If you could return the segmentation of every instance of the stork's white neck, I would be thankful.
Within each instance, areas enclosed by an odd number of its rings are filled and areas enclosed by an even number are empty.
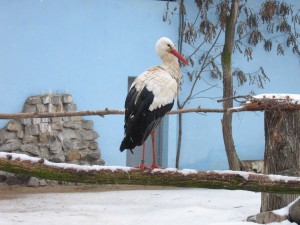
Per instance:
[[[173,54],[167,53],[161,55],[162,64],[161,66],[168,71],[168,72],[172,77],[172,78],[176,80],[177,84],[179,85],[181,81],[181,73],[179,64],[177,58],[172,55]]]

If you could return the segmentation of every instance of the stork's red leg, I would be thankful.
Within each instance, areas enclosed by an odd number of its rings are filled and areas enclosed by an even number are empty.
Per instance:
[[[150,167],[151,169],[158,168],[163,168],[161,167],[156,164],[155,149],[155,133],[154,129],[151,133],[152,145],[152,160],[153,162],[151,167]]]
[[[142,157],[141,164],[137,166],[136,167],[136,168],[145,169],[149,169],[149,168],[145,166],[144,161],[145,163],[145,141],[142,146]]]

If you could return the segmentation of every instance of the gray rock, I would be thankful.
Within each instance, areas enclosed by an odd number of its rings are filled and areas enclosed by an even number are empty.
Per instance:
[[[16,132],[7,131],[6,129],[1,129],[0,132],[0,140],[4,140],[15,139],[17,136]]]
[[[51,118],[51,122],[54,123],[61,123],[62,122],[62,118],[60,117],[53,117],[55,118]]]
[[[77,111],[77,109],[76,105],[72,104],[64,104],[64,111],[70,112],[75,111]]]
[[[83,129],[79,131],[80,135],[81,135],[83,140],[93,140],[99,137],[99,136],[95,131],[91,130],[85,130]]]
[[[61,96],[59,95],[52,95],[51,98],[51,104],[56,105],[62,104],[61,103]]]
[[[77,138],[76,131],[75,131],[71,129],[64,129],[63,132],[59,133],[58,138],[62,141],[66,140],[67,139],[75,139]]]
[[[68,117],[62,117],[62,121],[66,122],[70,121],[70,118]]]
[[[47,142],[48,140],[48,135],[46,134],[40,134],[39,133],[38,138],[39,143],[42,143],[43,144]]]
[[[5,130],[7,129],[1,129],[0,132],[0,143],[3,142],[8,141],[6,140],[16,139],[17,135],[16,132],[10,132]]]
[[[82,123],[82,127],[83,129],[92,130],[94,125],[92,120],[83,120]]]
[[[275,212],[269,211],[267,212],[263,212],[253,216],[248,217],[247,220],[249,222],[253,222],[261,224],[266,224],[276,222],[281,222],[288,219],[288,215],[280,215],[273,213]]]
[[[102,166],[105,165],[105,161],[102,159],[97,160],[89,163],[91,164],[89,165],[98,165]]]
[[[60,104],[56,105],[56,112],[63,112],[63,107],[61,102]]]
[[[50,118],[41,118],[41,122],[44,123],[49,123],[50,122]]]
[[[19,185],[27,183],[29,176],[25,175],[18,175],[10,173],[7,173],[6,180],[5,179],[6,184],[11,185]]]
[[[298,199],[289,209],[289,220],[298,224],[300,224],[300,198],[298,198]]]
[[[81,159],[81,155],[78,150],[71,150],[73,151],[69,151],[67,155],[65,157],[66,161],[69,161],[67,162],[72,161],[79,160]]]
[[[91,141],[88,147],[90,148],[88,149],[96,150],[98,147],[98,143],[95,141]]]
[[[29,187],[38,187],[39,185],[39,179],[35,177],[30,177],[26,185]]]
[[[24,137],[24,131],[18,131],[17,133],[17,137],[21,139]]]
[[[53,154],[60,154],[58,153],[62,152],[62,146],[60,142],[56,141],[51,143],[50,142],[49,149],[50,153]]]
[[[33,118],[32,121],[33,124],[40,124],[41,122],[41,118]]]
[[[81,121],[82,119],[82,117],[80,116],[72,116],[71,118],[70,116],[71,121]]]
[[[29,153],[34,156],[38,156],[39,155],[39,151],[37,145],[33,144],[26,144],[21,146],[21,151]]]
[[[52,158],[48,159],[53,162],[62,163],[60,162],[65,162],[65,156],[62,154],[59,154],[55,155],[50,157]]]
[[[35,124],[31,124],[33,125],[26,125],[25,128],[25,134],[34,135],[38,135],[39,133],[39,126]]]
[[[0,144],[0,151],[5,151],[10,152],[14,151],[19,150],[22,144],[20,140],[12,140],[9,142],[4,144]]]
[[[21,123],[22,122],[14,121],[13,120],[11,121],[7,124],[7,129],[10,131],[19,131],[23,130],[23,127]]]
[[[64,139],[63,142],[63,146],[65,151],[72,150],[76,150],[87,149],[90,144],[88,141],[80,141],[76,139],[71,139],[73,140],[68,139]]]
[[[65,103],[72,103],[73,99],[71,95],[67,94],[63,94],[62,97],[62,102]]]
[[[28,125],[32,124],[32,119],[30,118],[24,118],[20,119],[20,122],[24,125]]]
[[[64,122],[63,125],[63,127],[67,128],[76,129],[80,129],[82,124],[81,125],[81,121],[67,121],[69,122]]]
[[[43,179],[39,180],[39,186],[47,186],[47,182]]]
[[[52,104],[48,104],[48,112],[56,112],[56,107]]]
[[[26,104],[24,106],[23,112],[29,113],[33,113],[37,112],[37,108],[36,105],[32,105]]]
[[[83,161],[84,160],[91,161],[99,160],[101,155],[100,156],[100,152],[93,152],[91,153],[87,153],[86,155],[82,156]]]
[[[49,152],[50,154],[48,146],[43,145],[39,147],[39,157],[44,159],[48,159],[50,155],[49,156]]]
[[[48,132],[49,134],[52,130],[50,125],[48,124],[50,123],[40,123],[39,126],[40,132],[43,134]]]
[[[40,97],[41,96],[31,96],[33,97],[29,97],[26,102],[28,104],[32,104],[32,105],[36,104],[40,104],[42,101]]]
[[[6,180],[6,172],[2,171],[0,171],[0,182],[2,182]]]
[[[38,104],[36,105],[37,109],[37,113],[38,112],[42,113],[47,112],[47,109],[45,105],[43,104]]]
[[[36,143],[38,139],[37,137],[31,135],[25,134],[22,140],[22,143],[25,144]]]
[[[49,104],[50,102],[50,96],[49,95],[45,95],[41,97],[43,105],[44,104]]]
[[[60,123],[52,123],[51,126],[52,130],[57,130],[62,131],[63,129],[62,123],[58,122]]]

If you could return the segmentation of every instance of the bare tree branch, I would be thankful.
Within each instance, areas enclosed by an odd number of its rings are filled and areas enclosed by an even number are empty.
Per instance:
[[[200,76],[203,71],[209,64],[210,63],[206,63],[207,60],[210,53],[216,44],[219,38],[222,31],[222,29],[221,28],[214,42],[208,51],[206,55],[201,68],[197,75],[195,81],[194,79],[194,83],[193,83],[188,96],[185,100],[181,105],[181,109],[182,108],[186,105],[189,100],[190,102],[191,97],[193,94],[193,92],[195,88],[197,82],[200,78]],[[219,53],[218,57],[220,55]]]

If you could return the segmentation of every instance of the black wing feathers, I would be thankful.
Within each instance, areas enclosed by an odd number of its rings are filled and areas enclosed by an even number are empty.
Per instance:
[[[125,104],[125,126],[124,124],[125,132],[125,136],[121,144],[120,149],[122,151],[126,149],[132,149],[138,145],[142,145],[147,138],[150,134],[156,127],[162,119],[165,114],[173,108],[174,101],[171,103],[156,109],[152,111],[148,110],[153,101],[154,97],[153,93],[145,88],[139,94],[135,87],[132,87],[129,92],[126,99]]]

